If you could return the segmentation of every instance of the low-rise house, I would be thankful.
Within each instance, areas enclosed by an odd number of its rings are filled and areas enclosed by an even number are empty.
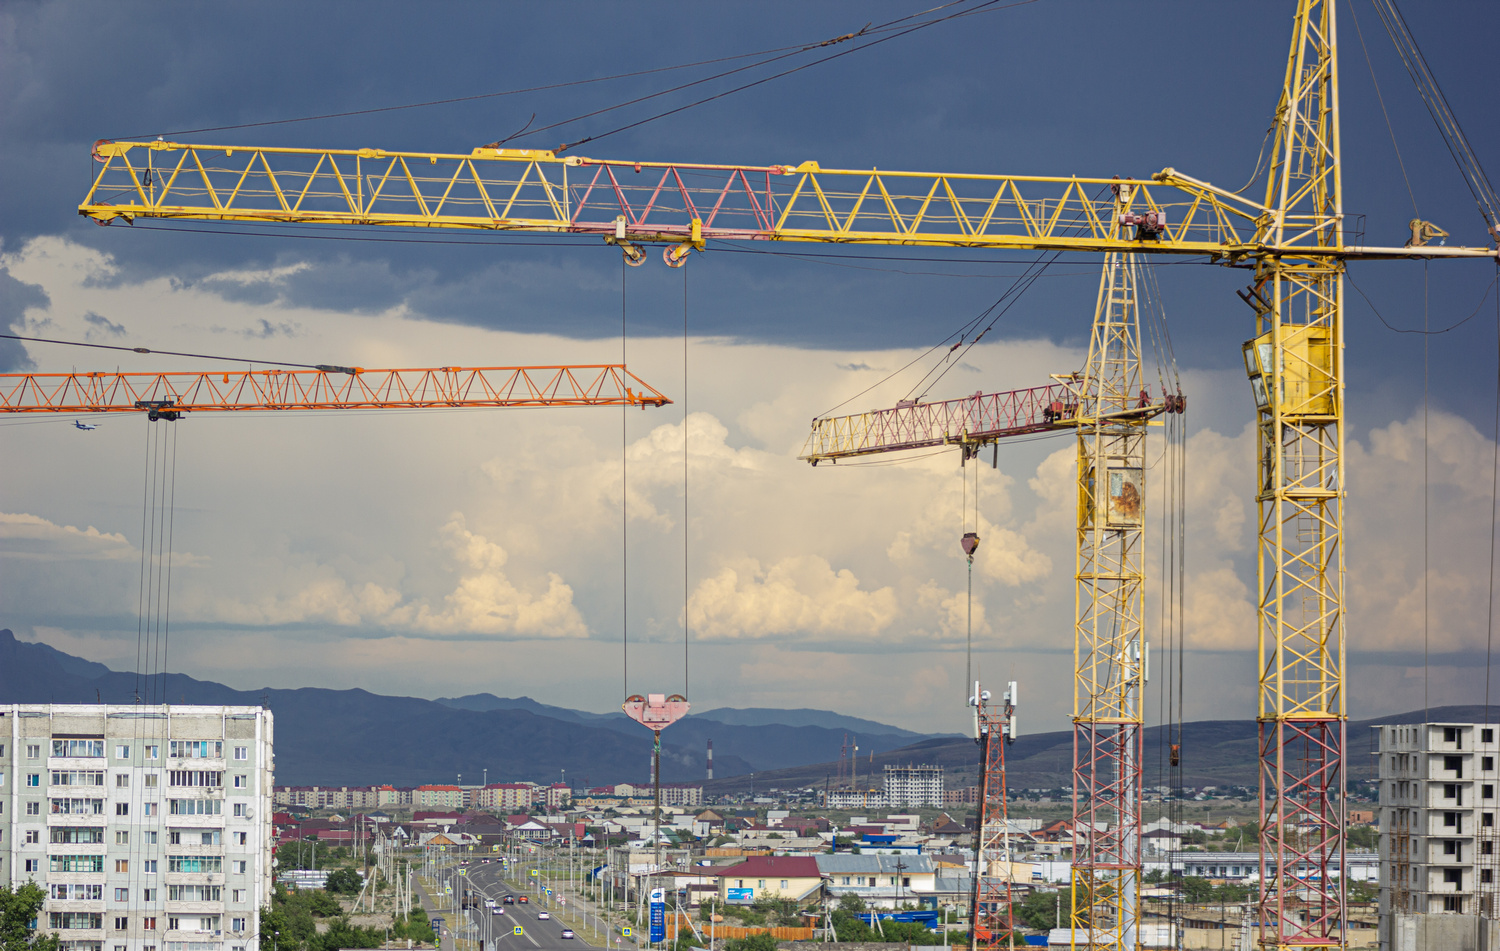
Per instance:
[[[936,892],[935,869],[926,855],[898,855],[837,853],[816,856],[815,862],[826,881],[830,899],[836,899],[848,894],[858,895],[870,907],[891,908],[909,902],[919,902],[932,898]]]
[[[758,898],[786,899],[805,904],[815,903],[822,895],[823,877],[816,858],[804,856],[754,856],[739,864],[719,870],[719,900],[734,904],[752,904]]]

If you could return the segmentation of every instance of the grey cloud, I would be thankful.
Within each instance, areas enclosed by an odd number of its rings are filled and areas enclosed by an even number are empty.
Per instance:
[[[0,327],[10,332],[22,324],[27,310],[31,308],[47,308],[50,304],[50,300],[43,287],[18,280],[0,268]],[[33,369],[35,365],[21,341],[0,338],[0,372],[20,372]]]
[[[83,315],[84,320],[94,328],[98,328],[99,333],[116,337],[124,335],[126,329],[123,324],[115,323],[94,312],[90,311]],[[86,339],[96,339],[95,331],[91,329],[86,334]]]

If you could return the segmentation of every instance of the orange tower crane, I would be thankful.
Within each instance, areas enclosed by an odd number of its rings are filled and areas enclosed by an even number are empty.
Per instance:
[[[98,173],[78,211],[102,223],[143,217],[241,222],[336,224],[592,235],[619,246],[630,263],[643,263],[645,243],[663,243],[666,263],[676,266],[711,240],[765,240],[854,244],[1198,255],[1251,274],[1243,299],[1254,310],[1254,334],[1244,350],[1257,419],[1258,710],[1261,789],[1259,939],[1264,948],[1347,947],[1344,868],[1346,676],[1345,639],[1343,273],[1349,260],[1497,257],[1494,247],[1430,246],[1420,226],[1406,246],[1365,246],[1343,210],[1335,0],[1298,0],[1261,198],[1248,197],[1168,168],[1146,178],[961,174],[822,169],[815,161],[791,165],[715,165],[596,159],[547,151],[482,147],[460,154],[359,149],[292,149],[154,142],[97,142]],[[1487,190],[1481,205],[1488,237],[1500,240],[1500,210]],[[1457,125],[1438,122],[1452,146]]]

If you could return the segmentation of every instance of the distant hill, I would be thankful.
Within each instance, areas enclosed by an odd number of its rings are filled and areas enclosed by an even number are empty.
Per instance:
[[[864,734],[921,737],[926,735],[874,721],[815,709],[799,709],[785,710],[766,708],[716,708],[697,714],[704,718],[732,725],[753,726],[777,724],[789,726],[811,726],[848,731],[857,736]]]
[[[175,703],[267,704],[276,715],[277,783],[295,785],[363,785],[382,782],[403,785],[454,781],[461,773],[472,782],[489,770],[491,778],[554,782],[566,775],[575,784],[639,783],[649,778],[651,734],[622,714],[594,714],[541,704],[529,698],[500,698],[485,693],[441,701],[376,695],[364,690],[299,689],[242,691],[178,674],[168,674],[155,694]],[[746,727],[690,715],[663,735],[662,777],[669,782],[699,781],[705,776],[707,740],[714,740],[716,776],[732,776],[836,759],[843,740],[843,730],[771,723]],[[0,629],[0,700],[7,702],[132,703],[144,689],[135,674],[117,672],[42,644],[17,641],[10,630]],[[893,733],[860,735],[861,748],[882,751],[909,744],[914,734],[885,727]]]
[[[1257,785],[1258,731],[1254,720],[1191,721],[1184,724],[1182,740],[1182,781],[1189,786]],[[972,739],[937,737],[866,756],[863,750],[856,765],[860,788],[879,788],[885,765],[926,764],[944,766],[946,787],[955,788],[975,783],[978,770],[978,746]],[[1071,788],[1072,732],[1059,731],[1022,736],[1006,750],[1007,782],[1011,789]],[[1486,717],[1483,705],[1453,705],[1348,722],[1346,730],[1348,746],[1348,781],[1373,780],[1375,763],[1368,754],[1372,726],[1429,722],[1481,722]],[[756,771],[753,780],[746,775],[719,778],[705,785],[705,794],[739,793],[753,789],[821,787],[839,772],[836,760],[773,771]],[[1160,727],[1150,727],[1143,731],[1143,781],[1146,786],[1171,785],[1166,766],[1165,731]],[[1492,705],[1490,716],[1499,720],[1500,709]]]

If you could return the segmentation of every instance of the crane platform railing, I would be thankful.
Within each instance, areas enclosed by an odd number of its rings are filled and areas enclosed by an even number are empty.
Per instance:
[[[843,416],[814,419],[811,432],[799,458],[813,463],[894,451],[956,445],[975,446],[1004,438],[1076,428],[1079,423],[1080,405],[1075,381],[987,394],[979,391],[971,396],[939,402],[903,400],[896,407]],[[1089,414],[1094,418],[1152,417],[1173,410],[1180,395],[1154,395],[1144,389],[1131,407]]]
[[[40,374],[0,374],[0,413],[76,413],[331,410],[410,408],[605,406],[662,406],[673,401],[618,364],[465,368],[386,369],[322,366],[315,369],[158,372],[100,372]]]

